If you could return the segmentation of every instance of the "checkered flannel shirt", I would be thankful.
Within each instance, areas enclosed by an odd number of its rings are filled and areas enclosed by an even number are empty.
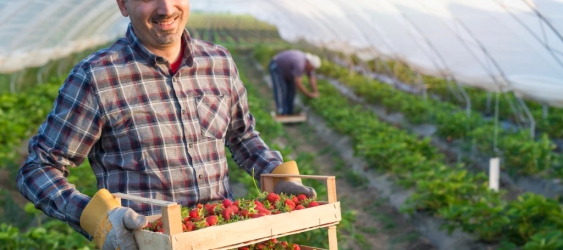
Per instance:
[[[229,148],[236,163],[248,173],[254,173],[257,179],[262,173],[269,173],[283,161],[279,152],[270,150],[254,129],[255,123],[253,116],[249,113],[246,92],[230,53],[225,48],[191,38],[186,30],[181,38],[185,45],[182,64],[176,73],[172,74],[169,61],[152,53],[139,40],[130,25],[125,37],[119,40],[109,48],[94,53],[75,66],[60,89],[54,107],[29,144],[29,157],[18,173],[17,182],[20,193],[46,214],[67,223],[78,232],[91,239],[90,235],[81,229],[79,221],[83,210],[91,198],[79,192],[66,179],[70,168],[79,166],[87,156],[97,180],[97,187],[124,193],[176,202],[184,206],[233,197],[229,179],[225,147]],[[161,213],[158,206],[123,200],[122,205],[144,215],[151,215]]]

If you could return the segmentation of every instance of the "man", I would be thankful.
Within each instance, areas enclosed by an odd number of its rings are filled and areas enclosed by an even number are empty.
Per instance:
[[[319,57],[314,55],[297,50],[288,50],[279,53],[273,57],[269,65],[269,70],[271,75],[277,109],[277,113],[280,115],[292,115],[294,112],[293,108],[296,91],[296,87],[304,94],[311,98],[318,98],[319,94],[317,88],[316,79],[314,73],[314,69],[318,69],[321,65],[321,61]],[[312,90],[311,93],[303,84],[303,75],[307,74]]]
[[[224,148],[228,147],[239,167],[259,178],[262,173],[298,173],[295,162],[283,163],[279,152],[270,150],[254,129],[255,123],[253,116],[249,113],[246,92],[229,52],[222,47],[192,39],[185,29],[189,14],[189,0],[116,0],[121,13],[131,21],[125,38],[119,40],[109,48],[94,53],[74,67],[61,87],[53,109],[39,129],[38,134],[30,140],[29,149],[30,155],[18,173],[17,182],[20,193],[48,215],[67,223],[74,229],[90,239],[93,238],[102,249],[137,249],[131,230],[146,226],[145,216],[161,213],[159,207],[126,200],[119,206],[109,192],[119,192],[177,202],[184,206],[192,207],[196,204],[225,199],[233,199]],[[96,176],[99,190],[92,198],[80,193],[66,178],[70,168],[80,165],[87,156]],[[316,196],[313,189],[302,185],[299,179],[284,179],[277,182],[275,192],[304,193],[308,196]]]

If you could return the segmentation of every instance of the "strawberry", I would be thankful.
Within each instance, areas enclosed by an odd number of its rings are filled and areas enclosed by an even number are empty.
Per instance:
[[[249,248],[247,247],[239,247],[238,250],[249,250]]]
[[[223,218],[227,221],[230,220],[232,215],[234,214],[232,210],[230,209],[232,208],[227,208],[223,210],[222,213]]]
[[[203,205],[201,204],[197,204],[197,208],[199,209],[203,208]]]
[[[299,204],[299,201],[297,197],[295,195],[294,197],[293,195],[292,200],[295,204]]]
[[[190,211],[189,214],[189,218],[196,219],[200,219],[201,217],[200,218],[198,209],[194,209]]]
[[[237,199],[235,202],[234,201],[232,205],[237,206],[238,207],[240,203],[239,199],[238,201]]]
[[[249,217],[250,215],[249,211],[246,209],[245,209],[241,211],[240,214],[241,216],[245,217]]]
[[[305,202],[303,201],[307,200],[307,197],[303,194],[301,194],[297,196],[297,198],[300,203]]]
[[[269,193],[267,197],[266,198],[270,203],[271,204],[275,204],[277,200],[278,202],[280,199],[280,198],[277,194],[273,193]]]
[[[311,201],[307,207],[308,208],[319,206],[319,205],[316,201],[312,201],[312,203]]]
[[[297,244],[293,244],[292,246],[293,250],[300,250],[300,248]]]
[[[260,243],[260,244],[257,245],[256,248],[257,249],[261,250],[266,249],[268,248],[264,245]]]
[[[195,230],[196,228],[195,224],[193,224],[193,223],[189,221],[184,224],[185,228],[185,231],[189,232]]]
[[[164,231],[164,229],[162,228],[158,230],[155,232],[163,233]]]
[[[299,210],[304,209],[306,208],[302,205],[298,205],[296,208],[296,210]]]
[[[223,207],[224,207],[226,208],[231,206],[232,204],[231,200],[227,199],[226,199],[224,200],[223,201]]]
[[[250,218],[258,218],[262,216],[259,214],[249,214],[250,216]]]
[[[209,225],[210,226],[216,225],[218,221],[218,217],[214,215],[210,215],[212,216],[205,217],[206,221]]]
[[[290,211],[294,210],[295,208],[295,204],[292,200],[288,199],[286,199],[284,203],[288,206],[290,207]]]
[[[258,201],[253,202],[255,203],[257,207],[264,207],[263,204]]]
[[[234,205],[231,205],[230,209],[232,210],[234,214],[239,214],[239,208],[233,204]]]
[[[283,246],[284,246],[285,249],[288,245],[287,242],[283,241],[279,243]]]
[[[272,239],[268,242],[270,242],[274,244],[278,243],[277,242],[277,239],[275,238]]]

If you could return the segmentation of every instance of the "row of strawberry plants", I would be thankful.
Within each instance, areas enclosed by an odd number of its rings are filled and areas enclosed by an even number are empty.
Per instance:
[[[415,192],[404,205],[404,212],[427,211],[446,220],[445,227],[450,230],[459,228],[466,232],[474,234],[478,239],[489,242],[502,242],[507,248],[522,244],[524,249],[553,249],[563,243],[558,237],[563,229],[563,208],[557,201],[529,193],[519,196],[515,201],[505,201],[503,192],[495,192],[488,189],[485,174],[471,174],[461,166],[449,167],[443,163],[443,155],[438,153],[437,149],[431,146],[428,139],[420,140],[415,136],[379,120],[370,112],[359,106],[351,106],[346,98],[326,81],[319,81],[319,90],[322,98],[306,101],[317,113],[322,116],[329,126],[341,133],[351,136],[357,154],[366,158],[373,166],[393,173],[399,183],[407,187],[413,187]]]
[[[546,133],[552,138],[563,138],[563,121],[561,118],[563,115],[563,109],[555,108],[548,108],[549,115],[547,119],[543,119],[543,106],[535,102],[525,101],[536,123],[536,130],[540,133]],[[454,97],[448,87],[447,80],[422,74],[422,78],[428,89],[428,93],[439,96],[442,101],[448,102],[460,107],[465,107],[465,100],[460,100]],[[472,110],[481,113],[491,115],[494,111],[494,94],[488,92],[477,88],[464,88],[471,101],[471,106]],[[511,92],[504,95],[500,95],[499,110],[499,117],[503,120],[509,120],[516,123],[519,122],[512,109],[509,103],[514,100],[514,96]],[[388,66],[394,69],[394,76],[400,81],[408,83],[412,81],[412,75],[416,73],[406,65],[393,61],[387,61]],[[388,72],[384,69],[382,64],[370,60],[369,64],[372,70],[380,74],[388,75]]]
[[[437,153],[437,149],[431,146],[427,138],[419,141],[417,137],[380,121],[370,112],[364,110],[359,106],[351,106],[345,97],[341,96],[339,92],[326,81],[319,81],[320,99],[308,100],[308,104],[323,117],[329,126],[341,133],[351,136],[357,154],[362,155],[377,168],[392,172],[399,182],[406,187],[414,187],[415,191],[404,206],[404,211],[411,212],[417,210],[427,211],[445,219],[445,227],[451,230],[459,228],[466,232],[474,234],[481,240],[492,242],[503,242],[506,247],[512,247],[523,244],[524,249],[557,249],[563,244],[561,237],[563,209],[557,201],[529,193],[520,196],[514,201],[505,201],[503,192],[495,192],[488,189],[485,174],[470,174],[460,165],[454,168],[446,166],[443,162],[443,155]],[[267,56],[258,57],[255,52],[255,58],[267,58]],[[263,48],[257,54],[268,50]]]
[[[416,95],[396,90],[392,86],[358,75],[350,75],[348,70],[330,62],[324,61],[319,73],[339,79],[339,81],[352,89],[358,95],[362,96],[369,102],[382,105],[390,112],[397,111],[403,113],[412,124],[429,123],[437,125],[437,135],[446,138],[449,142],[453,139],[464,139],[475,145],[483,152],[493,152],[493,141],[495,128],[493,120],[485,120],[480,114],[473,112],[468,118],[465,112],[454,104],[430,99],[425,99]],[[528,131],[520,131],[514,132],[498,127],[498,135],[497,148],[501,150],[505,165],[509,173],[524,175],[541,174],[547,176],[556,175],[562,177],[563,173],[558,155],[553,152],[556,147],[546,134],[541,134],[537,140],[530,138]]]

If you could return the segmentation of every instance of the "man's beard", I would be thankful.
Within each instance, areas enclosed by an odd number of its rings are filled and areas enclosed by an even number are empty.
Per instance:
[[[157,43],[162,45],[175,43],[181,36],[183,32],[183,31],[182,27],[177,27],[177,30],[171,31],[166,31],[166,33],[160,33],[162,34],[155,33],[155,40]],[[152,19],[155,21],[164,20],[172,18],[172,19],[176,19],[175,22],[180,22],[181,14],[182,13],[173,13],[172,15],[166,16],[158,16]]]

